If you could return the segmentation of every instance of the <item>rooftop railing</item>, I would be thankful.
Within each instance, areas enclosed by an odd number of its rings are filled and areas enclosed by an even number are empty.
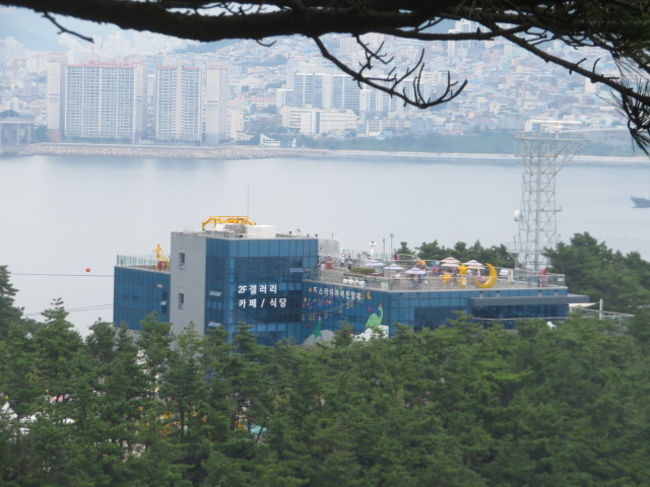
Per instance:
[[[164,272],[168,272],[169,268],[169,261],[158,260],[155,256],[146,254],[118,255],[117,256],[116,265],[119,267],[131,267],[157,271]]]
[[[447,273],[447,275],[439,274],[407,275],[403,272],[386,275],[379,274],[361,275],[341,269],[323,269],[325,270],[308,271],[303,278],[319,282],[353,287],[395,291],[449,290],[470,289],[486,289],[485,284],[489,278],[484,275],[468,274],[464,275]],[[489,289],[543,288],[548,287],[559,287],[565,285],[564,274],[546,274],[520,269],[497,269],[498,274],[495,282]]]

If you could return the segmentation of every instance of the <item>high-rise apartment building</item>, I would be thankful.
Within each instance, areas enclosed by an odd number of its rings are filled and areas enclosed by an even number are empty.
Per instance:
[[[138,142],[149,132],[148,136],[162,142],[169,142],[218,144],[228,137],[228,67],[222,66],[163,65],[151,70],[137,59],[129,64],[112,64],[92,62],[66,64],[66,55],[50,55],[47,64],[47,131],[49,140],[98,140],[110,142]]]
[[[471,51],[483,48],[483,43],[473,40],[452,41],[448,41],[447,44],[449,58],[454,58],[458,56],[467,56]],[[454,28],[447,31],[451,34],[454,34],[476,32],[478,25],[474,22],[464,19],[459,21],[455,22]]]
[[[64,133],[66,138],[135,142],[142,136],[144,119],[144,79],[142,66],[109,64],[77,64],[66,67]]]
[[[193,66],[159,66],[155,72],[154,115],[154,138],[159,141],[172,142],[201,143],[203,129],[202,106],[202,73],[200,68]]]
[[[204,140],[206,144],[213,145],[217,144],[226,138],[228,134],[227,106],[228,92],[228,71],[226,67],[218,66],[209,66],[206,71],[205,98],[205,135]]]
[[[49,58],[47,68],[46,104],[47,122],[47,135],[50,140],[59,141],[63,136],[65,82],[65,56],[56,53]]]
[[[321,73],[305,73],[295,72],[292,78],[292,90],[287,96],[287,105],[302,108],[322,108],[324,104],[323,101],[323,84],[325,75]]]
[[[330,108],[352,110],[359,113],[360,105],[360,98],[361,90],[357,82],[350,76],[343,74],[331,75],[331,103]]]
[[[400,113],[405,111],[408,109],[400,99],[396,97],[391,97],[388,93],[373,89],[368,89],[361,92],[359,101],[360,107],[360,111],[369,114],[375,114]]]
[[[295,72],[292,77],[292,87],[286,94],[286,105],[291,107],[302,108],[346,109],[358,112],[360,107],[360,95],[361,91],[355,80],[348,76],[343,74],[319,73],[311,73]]]

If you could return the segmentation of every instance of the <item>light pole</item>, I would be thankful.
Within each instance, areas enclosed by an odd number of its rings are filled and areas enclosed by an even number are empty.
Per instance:
[[[382,246],[383,244],[382,253],[382,260],[386,260],[386,240],[384,236],[382,239]]]
[[[391,260],[392,260],[394,255],[393,250],[393,242],[394,234],[392,233],[389,234],[390,240],[390,250]]]

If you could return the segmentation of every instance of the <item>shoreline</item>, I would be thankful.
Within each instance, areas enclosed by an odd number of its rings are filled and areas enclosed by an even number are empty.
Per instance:
[[[361,159],[418,161],[423,163],[427,162],[454,161],[458,163],[489,163],[499,165],[520,163],[517,154],[476,153],[451,153],[394,151],[342,150],[299,148],[277,148],[241,145],[226,145],[213,147],[197,146],[167,145],[96,144],[82,143],[37,143],[24,146],[16,155],[20,156],[41,155],[156,158],[187,159],[243,160],[247,159],[284,158]],[[646,156],[607,156],[577,155],[571,160],[571,164],[586,165],[621,166],[650,166],[650,158]]]

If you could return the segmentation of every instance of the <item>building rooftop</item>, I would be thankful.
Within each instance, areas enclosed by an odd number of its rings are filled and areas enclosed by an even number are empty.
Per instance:
[[[276,232],[276,227],[272,225],[253,225],[228,224],[226,225],[219,225],[214,229],[208,229],[200,231],[193,231],[171,232],[176,233],[199,235],[209,238],[236,239],[278,239],[301,238],[318,238],[318,235],[311,236],[307,234],[289,232],[287,233],[280,233]]]
[[[215,229],[208,229],[200,231],[189,231],[173,232],[171,234],[194,235],[206,238],[212,238],[236,240],[267,239],[310,239],[314,240],[318,239],[318,235],[311,236],[308,234],[305,235],[299,232],[276,233],[276,227],[271,225],[218,224]],[[162,250],[158,249],[161,253],[157,256],[155,252],[150,254],[123,254],[117,255],[116,267],[124,267],[135,268],[157,272],[169,273],[170,260],[167,256],[162,254]]]
[[[375,273],[367,275],[359,274],[344,268],[333,267],[314,271],[307,270],[303,278],[309,282],[341,286],[356,289],[369,289],[402,292],[479,290],[508,290],[538,288],[556,288],[565,287],[565,276],[561,274],[543,274],[523,269],[495,268],[496,276],[491,281],[485,270],[480,272],[473,270],[466,274],[460,274],[452,269],[446,270],[442,268],[424,270],[420,273],[409,273],[408,268],[398,271],[384,270],[378,269]]]

